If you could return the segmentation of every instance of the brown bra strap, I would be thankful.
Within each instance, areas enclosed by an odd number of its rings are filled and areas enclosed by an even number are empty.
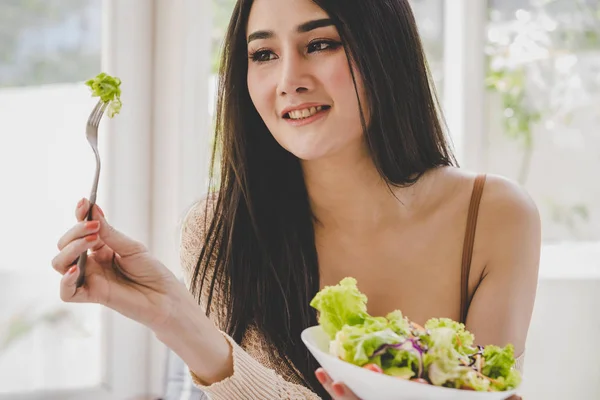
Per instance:
[[[469,306],[468,291],[469,276],[473,251],[479,206],[486,178],[486,174],[476,176],[469,207],[466,230],[464,240],[462,258],[461,281],[461,311],[460,322],[465,323]]]

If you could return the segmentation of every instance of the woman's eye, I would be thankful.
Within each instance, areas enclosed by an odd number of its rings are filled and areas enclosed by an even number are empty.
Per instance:
[[[333,50],[339,47],[341,43],[338,43],[330,41],[316,41],[314,42],[309,44],[308,47],[308,52],[311,53],[317,51]]]
[[[275,54],[273,52],[266,50],[263,50],[252,53],[251,56],[252,61],[257,62],[264,62],[272,60],[275,58]]]

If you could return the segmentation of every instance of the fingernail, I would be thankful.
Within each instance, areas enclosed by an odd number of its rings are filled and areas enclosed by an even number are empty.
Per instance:
[[[77,207],[78,209],[82,207],[85,201],[85,198],[83,198],[78,202]]]
[[[99,213],[100,213],[102,217],[105,217],[104,213],[101,208],[100,206],[96,205],[97,208]]]
[[[67,273],[70,274],[74,274],[77,270],[77,265],[72,266],[70,269],[69,269]]]
[[[343,385],[339,383],[334,383],[332,387],[334,391],[337,396],[342,396],[346,393],[345,392]]]
[[[322,371],[318,370],[315,373],[317,380],[322,384],[324,384],[326,382],[326,378],[324,373]]]
[[[97,240],[98,236],[97,234],[93,234],[93,235],[86,236],[85,239],[88,242],[95,242],[93,241]]]
[[[99,228],[100,221],[90,221],[85,223],[85,229],[88,230],[95,230]]]

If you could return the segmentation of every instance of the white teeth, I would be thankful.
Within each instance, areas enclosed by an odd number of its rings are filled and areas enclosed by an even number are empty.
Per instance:
[[[322,110],[322,106],[318,106],[316,107],[312,107],[301,110],[296,110],[288,112],[290,119],[302,119],[307,118],[314,115],[318,112]]]

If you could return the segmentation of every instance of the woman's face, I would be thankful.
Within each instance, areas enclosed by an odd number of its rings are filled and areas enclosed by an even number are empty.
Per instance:
[[[310,0],[255,0],[252,6],[247,27],[247,35],[249,64],[247,80],[250,96],[258,112],[274,137],[281,146],[302,160],[313,160],[330,156],[349,149],[363,147],[363,134],[356,92],[345,51],[341,43],[339,34],[325,12]],[[361,78],[355,73],[356,81],[362,104],[365,109]]]

